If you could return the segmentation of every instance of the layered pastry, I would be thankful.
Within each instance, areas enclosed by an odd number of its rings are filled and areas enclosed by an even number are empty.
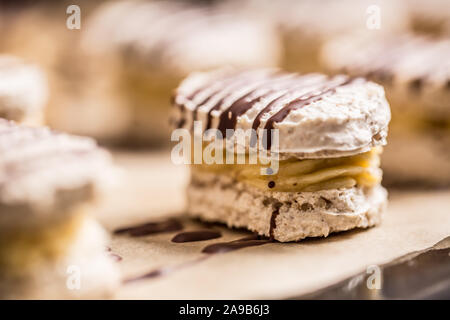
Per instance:
[[[383,155],[383,166],[387,183],[412,186],[427,185],[437,186],[450,184],[450,92],[449,88],[450,74],[450,40],[405,34],[406,35],[385,37],[374,40],[361,36],[349,36],[337,38],[329,42],[323,49],[322,58],[332,72],[345,72],[354,76],[366,76],[383,85],[386,89],[387,96],[392,107],[393,119],[391,126],[390,142]]]
[[[99,59],[103,59],[105,55],[118,55],[122,64],[114,64],[118,74],[120,90],[130,104],[131,120],[128,134],[130,143],[141,143],[154,145],[167,144],[170,139],[167,113],[170,108],[169,99],[173,90],[184,76],[195,70],[205,70],[230,65],[237,67],[277,66],[280,56],[280,43],[275,31],[264,21],[248,19],[229,11],[215,9],[209,6],[195,6],[191,3],[155,1],[151,2],[137,1],[121,1],[103,4],[86,24],[83,44],[86,51],[99,54]]]
[[[30,125],[42,125],[44,118],[44,109],[47,99],[47,85],[46,78],[42,70],[38,67],[34,65],[28,64],[15,57],[7,55],[0,55],[0,118],[12,120]]]
[[[379,155],[386,140],[390,111],[382,87],[363,78],[352,78],[341,75],[330,77],[320,74],[291,74],[273,70],[262,69],[237,72],[228,70],[193,74],[181,83],[174,95],[173,122],[183,132],[190,130],[192,139],[203,141],[200,157],[203,161],[195,160],[195,147],[190,183],[187,190],[188,207],[187,212],[192,216],[206,220],[225,223],[231,227],[242,227],[279,241],[294,241],[309,237],[327,236],[331,233],[356,228],[366,228],[378,224],[386,203],[386,192],[380,184],[382,175],[379,165]],[[233,162],[223,161],[223,154],[239,159]],[[211,153],[209,140],[218,146]]]
[[[324,0],[320,1],[314,0],[285,0],[275,1],[248,0],[244,1],[228,1],[228,5],[236,10],[246,12],[249,16],[258,15],[274,23],[282,33],[284,51],[283,68],[290,71],[301,72],[317,72],[322,70],[322,66],[318,58],[321,46],[327,39],[358,30],[368,35],[385,34],[404,31],[408,26],[408,14],[401,2],[397,1],[375,0]]]
[[[43,299],[102,298],[109,296],[118,283],[118,273],[106,250],[107,235],[90,215],[94,209],[94,200],[99,191],[113,181],[114,169],[106,152],[98,148],[93,140],[56,133],[44,127],[37,128],[21,126],[0,118],[0,297],[4,299]]]

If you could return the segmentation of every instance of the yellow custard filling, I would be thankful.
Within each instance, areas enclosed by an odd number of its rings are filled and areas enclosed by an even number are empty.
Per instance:
[[[72,242],[86,216],[84,209],[77,209],[70,217],[61,221],[37,230],[15,232],[10,234],[3,234],[0,238],[0,267],[10,269],[23,268],[31,266],[42,261],[52,261],[63,255]]]
[[[367,152],[352,156],[323,159],[312,159],[302,160],[293,158],[285,160],[279,161],[279,169],[277,173],[273,175],[260,175],[261,168],[266,167],[259,164],[215,164],[209,165],[205,164],[197,165],[193,165],[193,170],[212,172],[219,174],[231,175],[235,179],[264,190],[287,192],[314,191],[343,188],[350,188],[356,185],[360,186],[371,187],[381,182],[382,173],[379,167],[380,162],[379,157],[382,151],[382,147],[376,147]]]

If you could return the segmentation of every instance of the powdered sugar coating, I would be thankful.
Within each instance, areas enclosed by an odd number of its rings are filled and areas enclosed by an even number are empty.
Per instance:
[[[14,208],[20,209],[29,208],[22,213],[37,212],[49,214],[56,209],[63,211],[66,206],[85,202],[92,197],[95,191],[111,181],[114,176],[110,156],[107,152],[97,147],[96,143],[92,139],[72,136],[54,132],[46,128],[34,128],[16,125],[15,123],[0,119],[0,205],[9,216]],[[2,221],[7,217],[2,214]]]

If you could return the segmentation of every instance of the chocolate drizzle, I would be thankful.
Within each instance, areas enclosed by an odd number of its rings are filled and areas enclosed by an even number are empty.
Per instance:
[[[153,222],[147,223],[140,225],[119,229],[113,232],[116,234],[127,234],[133,237],[137,237],[169,232],[178,231],[183,229],[182,224],[178,220],[172,219],[167,220],[159,222]]]
[[[326,94],[334,92],[338,88],[349,84],[353,82],[355,78],[345,78],[335,82],[335,79],[331,79],[328,83],[324,84],[321,88],[309,92],[290,102],[269,118],[266,123],[265,128],[265,132],[274,129],[274,124],[282,121],[289,115],[291,111],[304,107],[314,102],[321,100]],[[269,150],[271,149],[272,139],[272,135],[267,133],[266,144],[266,149]]]
[[[123,258],[117,254],[113,253],[111,248],[107,246],[106,248],[105,248],[108,254],[108,256],[116,262],[119,262],[124,259]]]
[[[135,277],[124,280],[123,282],[127,284],[127,283],[131,283],[137,281],[147,279],[158,278],[156,277],[164,276],[184,268],[189,267],[198,263],[208,258],[207,256],[202,256],[200,258],[182,263],[175,265],[164,267],[158,268],[151,271],[140,276]]]
[[[224,102],[228,99],[234,94],[236,90],[239,90],[246,86],[246,83],[261,80],[253,77],[243,77],[243,80],[238,76],[239,81],[236,80],[232,82],[230,86],[226,87],[219,91],[219,93],[225,92],[226,93],[208,112],[206,130],[212,128],[212,112],[218,110],[223,106]],[[230,113],[223,111],[220,116],[221,118],[223,114],[227,115]],[[244,96],[237,97],[238,99],[242,98],[248,94],[245,91]],[[264,83],[268,80],[264,77],[267,77],[267,75],[262,78],[266,80],[261,83]],[[198,105],[197,108],[201,107],[201,105]]]
[[[207,254],[196,259],[175,265],[164,267],[158,268],[151,271],[140,276],[135,277],[131,278],[125,280],[124,283],[129,283],[141,280],[155,278],[168,275],[169,274],[184,268],[189,267],[205,260],[211,257],[212,255],[225,253],[249,247],[264,245],[272,242],[272,240],[266,239],[262,239],[260,236],[254,235],[246,237],[240,239],[228,242],[218,243],[212,244],[207,246],[203,248],[202,252]]]
[[[142,275],[134,277],[124,280],[124,283],[130,283],[140,280],[156,278],[167,275],[178,270],[191,266],[207,259],[216,254],[220,254],[250,247],[258,246],[273,242],[273,240],[256,235],[252,235],[234,241],[214,243],[204,247],[201,252],[207,254],[192,260],[175,265],[162,267],[154,269]],[[165,232],[176,231],[182,228],[181,223],[174,219],[170,219],[165,221],[148,223],[132,227],[116,230],[114,234],[128,234],[132,236],[140,236],[160,233]],[[198,230],[194,231],[183,232],[179,233],[172,238],[172,242],[179,243],[216,239],[222,236],[220,232],[212,230]],[[110,254],[115,256],[116,261],[122,260],[121,257],[112,253],[111,248],[105,247]]]
[[[238,117],[244,114],[254,106],[254,104],[271,95],[276,90],[274,89],[282,85],[292,85],[292,76],[281,74],[275,77],[273,76],[263,81],[251,90],[239,98],[228,108],[221,113],[219,120],[218,130],[221,131],[223,137],[226,137],[226,129],[235,129]]]
[[[264,128],[266,133],[275,128],[275,124],[284,120],[292,111],[306,106],[321,99],[326,95],[333,92],[338,88],[352,83],[355,79],[343,76],[328,77],[316,74],[306,75],[301,75],[271,72],[251,72],[229,75],[221,82],[216,80],[187,96],[187,100],[191,101],[202,92],[203,101],[196,103],[193,109],[193,120],[197,119],[197,110],[215,100],[214,104],[208,108],[206,129],[212,128],[213,112],[220,111],[218,129],[225,138],[227,129],[235,129],[239,118],[251,109],[259,102],[263,100],[266,105],[258,112],[252,123],[252,129],[256,132],[260,126],[263,118],[275,109],[278,110],[267,121]],[[266,149],[271,149],[272,138],[270,134],[266,138]],[[255,146],[258,137],[254,135],[251,138],[251,146]],[[231,106],[221,110],[229,102]],[[213,92],[208,94],[208,89]]]
[[[230,83],[230,79],[231,75],[228,76],[203,86],[196,90],[190,95],[186,98],[193,103],[197,97],[197,96],[202,95],[209,90],[219,84],[221,87],[225,86]],[[192,112],[192,131],[193,129],[194,121],[198,120],[197,119],[198,110],[201,106],[205,105],[214,98],[216,94],[219,94],[222,90],[222,88],[217,88],[210,93],[200,102],[195,104],[195,106]],[[209,119],[209,114],[208,117]]]
[[[261,236],[253,235],[248,237],[243,238],[229,242],[217,243],[209,245],[203,248],[202,253],[213,254],[219,254],[237,250],[249,247],[258,246],[266,244],[271,242],[271,240],[265,239],[261,239]]]
[[[237,117],[241,115],[247,111],[252,105],[251,101],[249,103],[249,98],[253,95],[256,89],[251,91],[233,103],[228,109],[221,113],[220,118],[218,129],[222,134],[224,138],[226,135],[226,129],[234,129],[237,121]]]
[[[221,237],[221,233],[217,231],[209,230],[199,230],[197,231],[193,231],[183,232],[178,234],[173,237],[171,241],[175,243],[179,243],[192,242],[209,240],[214,239]]]
[[[422,76],[411,81],[409,87],[415,92],[420,92],[424,84],[425,80]]]
[[[124,259],[120,256],[114,253],[110,253],[109,255],[114,261],[119,262]]]
[[[269,234],[271,240],[274,240],[274,231],[276,228],[276,219],[280,213],[279,210],[281,208],[282,204],[280,203],[275,203],[273,206],[273,211],[271,215],[270,221]]]

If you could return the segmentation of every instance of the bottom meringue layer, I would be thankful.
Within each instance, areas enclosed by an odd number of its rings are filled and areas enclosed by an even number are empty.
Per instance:
[[[387,191],[379,185],[372,187],[356,187],[341,189],[324,190],[313,192],[280,192],[266,191],[235,180],[228,176],[209,173],[193,172],[191,182],[187,189],[189,215],[208,221],[225,223],[230,227],[244,228],[256,232],[260,235],[269,237],[282,242],[296,241],[309,237],[316,237],[327,236],[331,233],[356,228],[365,228],[373,226],[379,223],[387,202]]]

